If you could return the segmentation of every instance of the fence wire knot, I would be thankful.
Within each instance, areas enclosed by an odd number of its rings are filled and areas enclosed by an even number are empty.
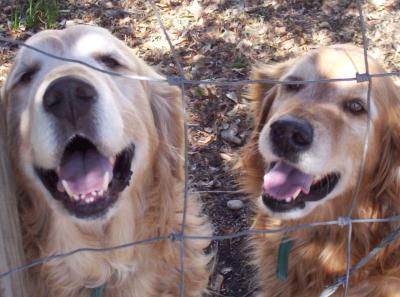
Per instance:
[[[175,241],[181,241],[183,240],[183,236],[182,233],[171,233],[168,237],[168,239],[174,242]]]
[[[169,76],[167,79],[167,80],[170,85],[181,86],[182,82],[184,82],[184,78],[183,78],[179,76]]]
[[[370,80],[370,76],[369,73],[363,73],[361,74],[357,72],[356,75],[356,79],[358,83],[365,82],[369,81]]]
[[[351,224],[352,220],[351,217],[339,217],[338,220],[338,225],[341,227],[343,227]]]

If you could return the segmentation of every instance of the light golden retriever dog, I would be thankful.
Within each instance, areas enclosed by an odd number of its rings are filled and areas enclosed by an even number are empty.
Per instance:
[[[7,142],[11,150],[12,167],[5,171],[14,170],[19,192],[18,196],[24,233],[24,241],[28,258],[32,260],[84,247],[101,248],[181,232],[183,204],[183,119],[179,89],[165,83],[135,80],[105,74],[79,64],[55,59],[23,47],[19,52],[3,88],[2,101],[6,116]],[[39,297],[51,296],[64,297],[92,296],[92,288],[104,287],[103,297],[179,296],[180,266],[180,241],[163,240],[105,253],[85,252],[48,262],[33,271],[34,285],[32,296]],[[95,67],[127,75],[136,75],[159,79],[164,78],[131,53],[130,49],[104,29],[81,25],[57,31],[43,31],[30,38],[26,43],[58,56],[83,61]],[[199,297],[205,291],[208,282],[210,257],[202,251],[210,243],[206,240],[185,241],[185,296]],[[203,216],[197,200],[191,197],[188,203],[186,233],[203,236],[211,234],[211,226]]]
[[[371,118],[368,152],[358,200],[353,212],[353,218],[384,218],[400,214],[400,94],[391,78],[372,78],[371,105],[367,104],[368,83],[354,81],[287,85],[257,84],[250,87],[249,97],[254,101],[255,127],[250,141],[244,149],[242,163],[244,171],[242,183],[253,199],[256,214],[252,228],[261,230],[280,228],[320,221],[335,220],[339,217],[346,217],[350,209],[352,196],[356,187],[364,146],[368,114]],[[258,269],[259,297],[286,296],[306,297],[317,296],[338,277],[346,273],[346,246],[348,229],[335,225],[303,229],[285,234],[279,233],[255,236],[252,241],[254,262]],[[347,45],[336,45],[315,50],[302,57],[274,65],[254,67],[252,79],[301,80],[312,80],[356,77],[356,73],[365,73],[363,50]],[[400,296],[400,242],[397,241],[380,252],[361,271],[350,277],[349,296]],[[351,247],[351,266],[371,251],[398,223],[353,224]],[[280,244],[292,239],[292,247],[289,253],[278,263],[278,253]],[[386,72],[374,59],[368,58],[370,74]],[[287,276],[282,268],[279,280],[277,276],[277,265],[281,264],[288,260]],[[334,296],[343,296],[342,286]]]

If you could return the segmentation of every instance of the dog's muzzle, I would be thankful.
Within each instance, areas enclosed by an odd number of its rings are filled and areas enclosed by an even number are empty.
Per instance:
[[[44,93],[42,102],[44,109],[53,120],[55,130],[57,134],[58,147],[60,151],[58,163],[55,168],[46,169],[35,167],[37,174],[54,199],[60,201],[69,213],[79,218],[96,218],[104,215],[118,199],[119,195],[128,185],[132,174],[131,165],[134,156],[135,148],[134,144],[129,145],[115,155],[105,155],[101,149],[102,145],[98,139],[99,128],[96,124],[96,104],[99,100],[99,95],[95,87],[90,83],[78,77],[72,76],[62,76],[51,82]]]

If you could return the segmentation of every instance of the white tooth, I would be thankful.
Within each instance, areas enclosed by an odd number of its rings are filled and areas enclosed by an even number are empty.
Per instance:
[[[291,197],[289,197],[284,200],[289,203],[290,201],[291,203]]]
[[[92,196],[90,199],[90,202],[94,202],[95,200],[94,196],[93,198]]]
[[[104,174],[103,181],[103,185],[102,190],[105,191],[107,190],[109,182],[109,172],[107,172]]]
[[[92,196],[96,196],[96,191],[92,191],[91,194]]]
[[[74,197],[74,195],[70,188],[69,187],[68,183],[66,182],[68,181],[62,180],[61,182],[65,190],[70,197]]]
[[[300,189],[294,193],[293,198],[294,199],[296,199],[299,194],[301,193],[301,189]]]
[[[100,190],[98,193],[99,196],[103,196],[104,192],[103,190]]]
[[[90,198],[86,198],[85,201],[87,204],[90,203]]]
[[[74,200],[78,201],[79,199],[78,195],[75,195],[73,196]]]
[[[315,177],[313,184],[315,184],[319,182],[320,180],[321,182],[322,176],[323,175],[319,175]]]

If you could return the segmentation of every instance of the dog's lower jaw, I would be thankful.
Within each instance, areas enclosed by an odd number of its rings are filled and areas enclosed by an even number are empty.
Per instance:
[[[269,212],[275,216],[281,217],[298,218],[306,215],[319,204],[324,203],[331,194],[336,190],[337,186],[341,179],[341,174],[335,171],[328,174],[315,175],[304,172],[285,160],[271,163],[264,176],[263,181],[261,200],[263,205]]]
[[[321,204],[321,202],[308,202],[305,206],[305,207],[301,209],[299,208],[286,212],[276,212],[271,210],[267,207],[265,205],[263,201],[263,195],[260,195],[258,199],[257,200],[258,209],[260,209],[262,214],[263,213],[269,217],[281,220],[296,220],[301,219],[311,214],[317,207],[317,206]]]

